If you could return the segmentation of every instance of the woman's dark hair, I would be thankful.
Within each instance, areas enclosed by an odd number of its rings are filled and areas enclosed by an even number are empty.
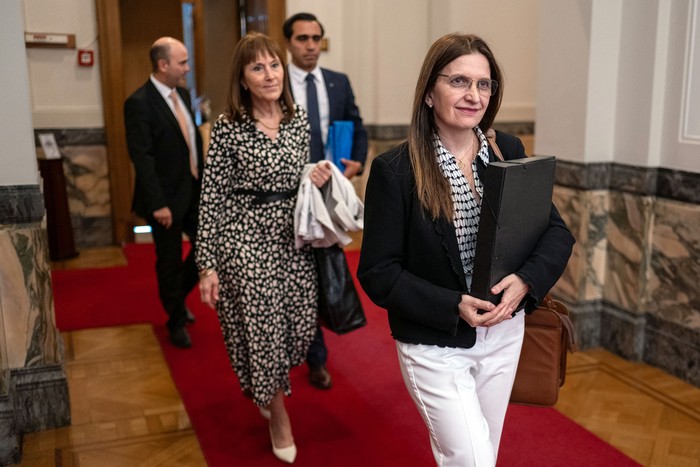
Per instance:
[[[287,75],[286,56],[281,51],[277,43],[265,35],[257,32],[251,32],[242,38],[235,46],[230,68],[230,79],[226,103],[223,114],[229,119],[235,121],[242,121],[244,114],[248,114],[252,119],[252,98],[249,90],[245,89],[242,83],[245,66],[257,59],[259,55],[267,54],[279,60],[284,71],[283,88],[279,101],[285,113],[284,120],[289,121],[294,115],[294,102],[289,87],[289,83]]]
[[[425,210],[435,219],[441,217],[448,219],[453,218],[453,206],[449,183],[444,177],[439,167],[435,162],[433,136],[437,131],[433,109],[426,104],[426,97],[435,85],[439,72],[452,61],[462,56],[477,53],[486,57],[490,67],[490,77],[498,82],[495,94],[490,97],[489,103],[479,126],[484,133],[491,127],[501,104],[504,85],[502,72],[491,50],[484,40],[476,35],[452,33],[439,38],[430,48],[423,62],[416,87],[408,139],[410,156],[415,176],[418,199]]]

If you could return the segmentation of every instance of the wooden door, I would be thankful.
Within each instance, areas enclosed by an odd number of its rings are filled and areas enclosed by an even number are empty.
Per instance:
[[[109,170],[114,240],[118,244],[133,241],[133,227],[136,221],[131,212],[134,179],[133,168],[128,155],[123,118],[123,105],[127,97],[148,79],[151,69],[147,51],[155,39],[166,35],[182,39],[181,1],[167,0],[95,0],[98,26],[101,79]],[[245,9],[265,5],[265,31],[283,46],[281,27],[285,17],[284,0],[188,0],[194,7],[194,32],[195,48],[193,69],[197,72],[197,92],[211,98],[212,119],[223,109],[232,50],[241,34],[240,4]]]

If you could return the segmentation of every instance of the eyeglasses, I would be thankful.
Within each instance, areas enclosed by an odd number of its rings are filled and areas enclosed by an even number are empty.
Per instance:
[[[494,95],[498,87],[498,83],[496,80],[488,79],[481,79],[477,80],[461,75],[447,75],[438,73],[437,76],[447,77],[449,86],[455,89],[470,89],[475,81],[477,90],[481,95],[488,96]]]

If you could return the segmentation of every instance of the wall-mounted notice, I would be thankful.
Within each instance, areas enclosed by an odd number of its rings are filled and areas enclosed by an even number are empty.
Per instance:
[[[61,155],[55,137],[54,133],[40,133],[38,137],[46,159],[60,159]]]

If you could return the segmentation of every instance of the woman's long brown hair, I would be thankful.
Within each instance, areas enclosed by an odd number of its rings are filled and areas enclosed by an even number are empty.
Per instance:
[[[429,50],[422,66],[416,88],[408,137],[409,155],[415,176],[418,199],[425,211],[434,219],[443,218],[451,220],[454,214],[449,182],[444,177],[436,161],[433,136],[437,131],[433,109],[427,106],[426,97],[435,85],[438,73],[451,62],[461,56],[476,53],[484,55],[489,62],[491,78],[499,82],[496,92],[491,98],[479,126],[484,133],[490,128],[500,107],[503,90],[503,75],[493,54],[484,40],[474,35],[453,33],[443,36],[434,43]]]

